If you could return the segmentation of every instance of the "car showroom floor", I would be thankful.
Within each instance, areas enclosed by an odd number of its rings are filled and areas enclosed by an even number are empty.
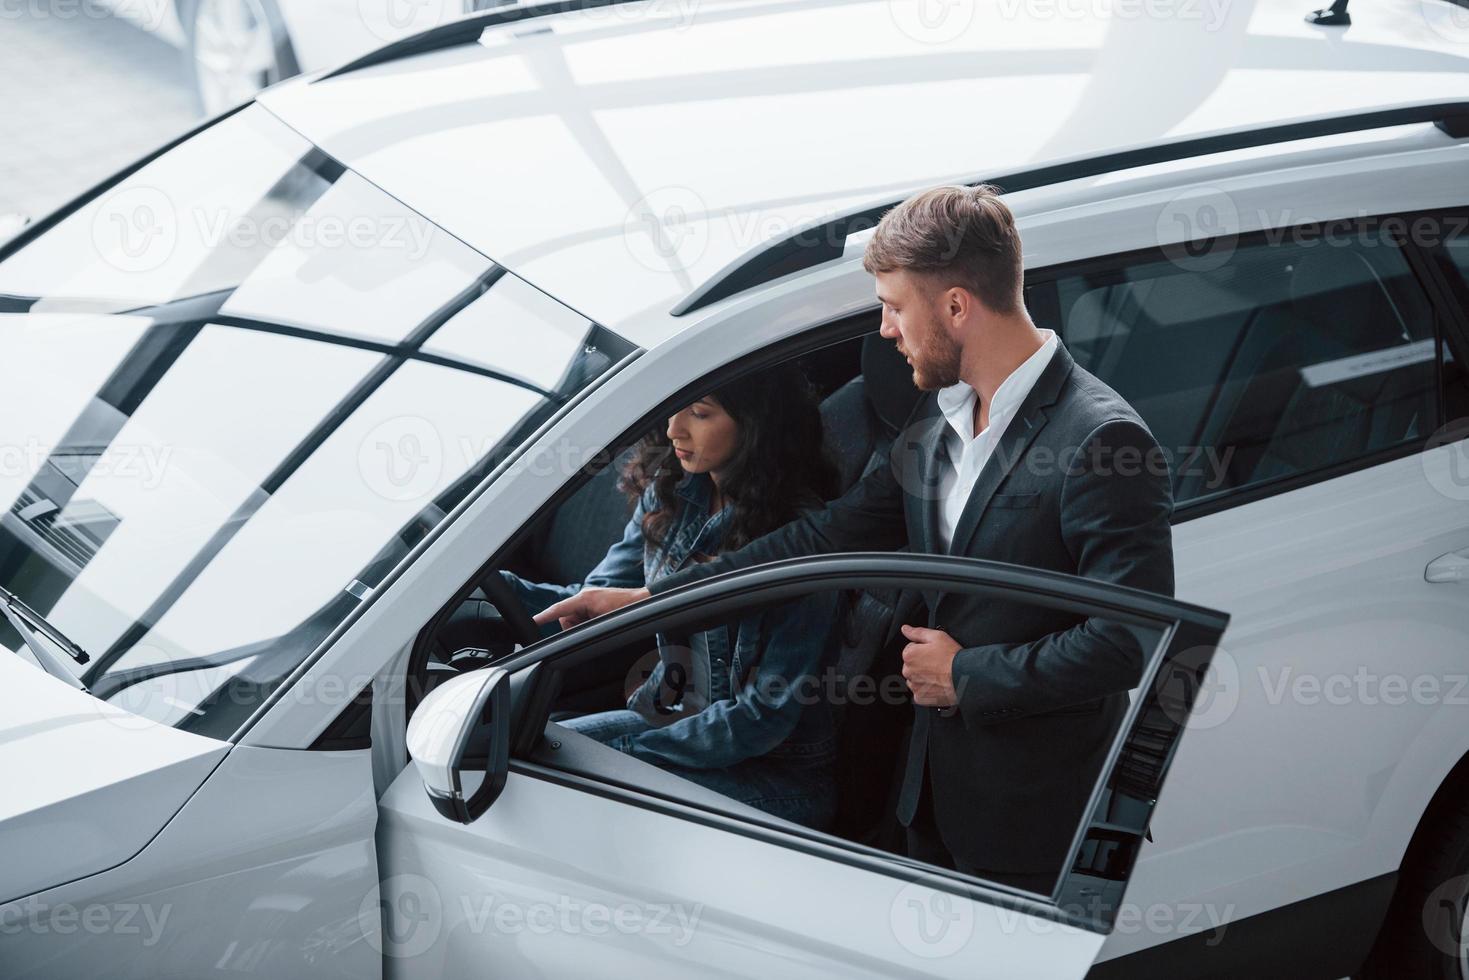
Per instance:
[[[0,3],[0,147],[0,214],[19,212],[37,219],[123,166],[193,125],[198,118],[182,54],[170,44],[82,0],[8,0]]]

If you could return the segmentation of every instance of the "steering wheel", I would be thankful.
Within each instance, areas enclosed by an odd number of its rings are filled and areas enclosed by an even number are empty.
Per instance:
[[[499,572],[493,570],[478,584],[506,623],[514,640],[525,647],[537,642],[542,638],[539,628]]]

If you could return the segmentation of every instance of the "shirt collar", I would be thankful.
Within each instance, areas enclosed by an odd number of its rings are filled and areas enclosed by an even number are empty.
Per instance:
[[[675,487],[675,493],[695,506],[698,514],[703,515],[707,513],[713,486],[712,478],[705,472],[687,473]],[[727,500],[724,506],[715,516],[723,515],[730,510],[731,505]]]
[[[1058,345],[1058,338],[1053,330],[1042,331],[1046,338],[1041,347],[1006,377],[995,393],[988,414],[991,427],[1018,409],[1048,364]],[[973,425],[976,391],[963,381],[937,391],[937,404],[952,430],[967,445],[974,437]]]

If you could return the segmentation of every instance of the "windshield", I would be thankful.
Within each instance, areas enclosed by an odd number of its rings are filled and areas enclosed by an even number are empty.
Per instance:
[[[91,663],[73,668],[95,695],[146,717],[216,737],[228,737],[476,483],[573,395],[632,351],[630,345],[518,279],[321,153],[259,106],[248,106],[124,178],[0,263],[0,581],[91,655]],[[0,618],[0,643],[23,652],[23,639]]]

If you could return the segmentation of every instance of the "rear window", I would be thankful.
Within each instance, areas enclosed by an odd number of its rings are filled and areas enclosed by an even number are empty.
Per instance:
[[[1292,236],[1288,230],[1238,244],[1230,254],[1197,264],[1188,258],[1100,261],[1086,271],[1033,283],[1027,290],[1027,304],[1060,333],[1078,362],[1129,400],[1173,459],[1176,504],[1185,504],[1300,477],[1426,438],[1437,426],[1439,349],[1432,311],[1400,250],[1370,223],[1344,241]]]

